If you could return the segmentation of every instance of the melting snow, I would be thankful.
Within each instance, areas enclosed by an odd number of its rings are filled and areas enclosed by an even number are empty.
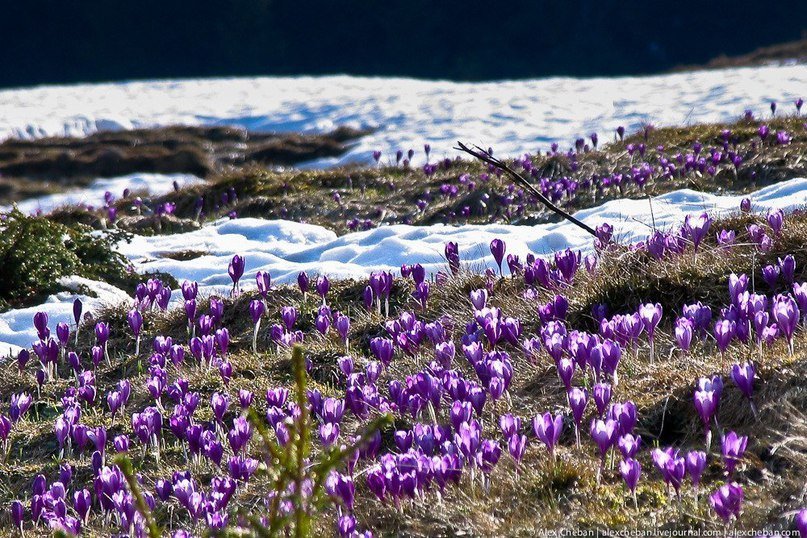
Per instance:
[[[238,125],[254,131],[289,131],[322,132],[340,125],[379,128],[376,132],[359,141],[344,157],[311,163],[318,166],[357,161],[370,162],[373,150],[385,151],[385,160],[394,159],[395,150],[416,150],[415,163],[423,162],[423,143],[431,143],[433,158],[454,157],[453,147],[458,139],[492,146],[498,155],[514,155],[543,148],[556,141],[566,147],[576,138],[597,132],[604,143],[619,125],[635,131],[645,122],[657,124],[682,124],[738,118],[749,107],[760,117],[769,115],[769,101],[778,101],[782,112],[791,113],[794,99],[807,96],[807,66],[778,66],[705,71],[641,77],[579,79],[558,78],[476,83],[340,76],[320,77],[271,77],[152,81],[44,87],[0,91],[0,139],[10,136],[30,138],[52,135],[82,135],[93,131],[178,124],[195,125]]]
[[[507,243],[507,252],[524,257],[529,252],[544,256],[565,247],[586,252],[592,249],[592,237],[568,222],[529,226],[504,225],[422,226],[395,225],[339,236],[322,227],[285,221],[246,218],[218,221],[188,233],[153,237],[135,236],[131,243],[120,243],[119,248],[132,262],[138,272],[165,271],[182,280],[198,280],[202,294],[227,294],[232,284],[227,272],[229,261],[235,253],[246,257],[246,270],[242,281],[244,290],[254,289],[254,276],[257,270],[269,270],[274,283],[292,283],[300,271],[337,277],[362,277],[376,270],[399,270],[401,264],[421,263],[431,273],[447,269],[442,255],[446,241],[457,241],[463,264],[478,271],[496,267],[488,249],[491,239],[500,238]],[[615,226],[615,235],[621,242],[633,242],[643,239],[652,231],[651,221],[662,231],[681,225],[685,216],[706,211],[715,216],[738,210],[742,196],[720,196],[686,189],[653,198],[652,205],[646,200],[614,200],[597,207],[576,212],[576,217],[593,227],[607,221]],[[43,305],[0,314],[0,357],[37,339],[32,324],[33,313],[40,310],[47,311],[53,323],[72,320],[73,294],[65,292],[53,296]],[[751,196],[754,211],[765,212],[774,209],[792,210],[807,205],[807,179],[793,179],[760,190]],[[65,284],[81,284],[93,290],[98,298],[82,297],[90,311],[102,304],[126,301],[124,293],[106,284],[72,277]],[[179,261],[165,257],[166,253],[190,250],[206,253],[192,260]],[[179,300],[180,294],[175,291],[173,301]]]

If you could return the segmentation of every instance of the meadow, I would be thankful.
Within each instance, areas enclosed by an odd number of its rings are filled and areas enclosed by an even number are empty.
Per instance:
[[[38,339],[10,357],[0,382],[3,533],[153,536],[250,535],[538,535],[542,530],[685,529],[708,531],[807,532],[807,394],[803,385],[807,364],[807,211],[759,210],[754,192],[806,174],[807,128],[799,100],[729,122],[599,133],[503,161],[534,186],[541,197],[514,183],[500,168],[466,157],[434,159],[428,147],[417,148],[424,164],[414,165],[414,149],[380,148],[372,165],[316,170],[274,170],[255,163],[210,173],[206,181],[153,197],[138,192],[109,193],[100,204],[68,206],[38,216],[9,211],[0,227],[0,304],[5,309],[30,307],[63,290],[58,278],[77,274],[114,283],[132,297],[91,314],[79,298],[64,320],[38,311],[30,321]],[[260,216],[317,224],[342,235],[387,225],[542,224],[560,219],[540,199],[544,197],[568,213],[624,198],[648,199],[681,189],[745,195],[732,214],[693,213],[669,230],[648,222],[644,241],[622,242],[608,222],[591,223],[590,249],[518,257],[498,238],[490,242],[487,271],[469,264],[458,243],[446,242],[440,271],[427,271],[415,257],[397,269],[348,280],[300,271],[295,283],[276,284],[266,270],[245,277],[250,251],[236,254],[225,267],[232,283],[227,293],[210,293],[193,280],[135,272],[114,245],[132,234],[169,235],[228,219]],[[171,254],[186,261],[204,257],[204,244]]]

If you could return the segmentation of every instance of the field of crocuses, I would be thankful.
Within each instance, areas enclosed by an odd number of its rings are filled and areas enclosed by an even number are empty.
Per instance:
[[[34,217],[9,212],[1,225],[34,254],[43,247],[29,235],[70,233],[74,244],[48,264],[51,276],[69,262],[71,271],[101,279],[112,265],[129,298],[101,309],[77,297],[66,315],[49,315],[45,306],[29,317],[37,339],[10,356],[0,381],[3,529],[9,534],[161,536],[242,535],[534,535],[551,528],[592,532],[633,528],[807,535],[807,246],[807,211],[758,207],[754,193],[761,187],[805,175],[807,132],[799,100],[756,118],[750,111],[734,123],[644,129],[577,139],[567,151],[559,148],[506,161],[547,198],[568,210],[597,206],[610,199],[646,197],[686,187],[746,194],[733,211],[719,215],[697,210],[669,229],[646,221],[646,238],[625,243],[610,222],[595,222],[587,249],[523,254],[498,236],[485,245],[486,269],[470,264],[459,242],[444,242],[440,266],[414,257],[399,267],[349,279],[306,270],[279,284],[269,270],[248,271],[251,251],[238,252],[217,269],[230,276],[227,285],[121,269],[126,260],[111,243],[125,240],[126,225],[148,218],[150,234],[172,234],[184,220],[197,229],[213,218],[251,215],[317,222],[341,233],[387,224],[538,223],[552,219],[538,197],[511,183],[501,169],[466,159],[433,160],[426,145],[423,166],[411,166],[413,155],[398,150],[395,163],[322,171],[242,171],[156,197],[106,196],[100,207],[76,207]],[[39,279],[17,285],[11,307],[30,307],[41,294]],[[205,245],[189,245],[174,258],[200,259]]]

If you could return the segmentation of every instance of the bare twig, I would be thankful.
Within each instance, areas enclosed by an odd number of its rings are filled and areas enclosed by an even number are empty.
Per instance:
[[[521,175],[499,159],[494,158],[490,153],[477,146],[473,150],[458,140],[456,149],[463,151],[484,162],[500,169],[507,173],[514,181],[525,188],[550,210],[592,235],[596,237],[596,231],[592,228],[574,217],[553,203]]]

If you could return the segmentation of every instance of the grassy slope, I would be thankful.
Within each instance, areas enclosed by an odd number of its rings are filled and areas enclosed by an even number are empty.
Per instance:
[[[346,222],[354,217],[378,222],[425,224],[437,222],[506,222],[530,224],[556,218],[526,196],[527,207],[523,213],[515,212],[519,192],[509,215],[501,201],[502,197],[510,194],[511,183],[491,173],[487,182],[479,177],[488,171],[479,162],[451,161],[448,167],[441,165],[433,176],[426,176],[420,168],[388,167],[275,172],[249,168],[227,174],[210,182],[166,195],[154,203],[169,201],[177,204],[177,216],[195,218],[197,198],[204,197],[206,218],[222,216],[234,210],[241,216],[285,218],[323,225],[342,233],[347,231]],[[616,172],[625,173],[643,161],[636,152],[632,157],[626,150],[627,144],[646,143],[647,150],[644,160],[655,166],[659,161],[658,146],[663,146],[667,159],[679,152],[691,151],[693,142],[700,141],[705,148],[722,146],[721,131],[730,129],[737,142],[735,151],[745,159],[737,172],[731,165],[722,163],[714,176],[693,173],[667,180],[652,180],[641,190],[633,184],[600,192],[582,189],[574,199],[563,199],[558,202],[569,209],[580,209],[597,205],[609,199],[660,194],[682,188],[714,192],[729,191],[751,191],[774,182],[807,174],[807,131],[802,117],[781,117],[769,121],[741,120],[731,124],[713,124],[651,129],[646,141],[641,132],[578,156],[575,170],[565,153],[532,155],[531,160],[542,178],[579,181]],[[793,136],[793,142],[788,146],[758,145],[757,127],[764,122],[772,131],[785,130]],[[459,186],[459,194],[454,197],[440,196],[439,191],[443,184]],[[218,203],[222,195],[232,190],[238,194],[238,202],[223,206]],[[429,191],[434,197],[424,211],[419,211],[414,204]],[[466,173],[477,186],[472,192],[458,180]],[[486,195],[490,197],[485,210],[479,205]],[[466,219],[461,212],[467,205],[471,215]],[[333,192],[340,192],[340,202],[333,201]]]
[[[645,449],[641,457],[645,478],[639,487],[639,512],[635,511],[616,470],[607,470],[601,486],[593,482],[598,459],[585,433],[582,454],[576,450],[570,428],[566,430],[554,468],[544,449],[532,438],[518,479],[506,454],[492,475],[490,492],[469,489],[466,475],[461,488],[449,488],[439,504],[433,493],[397,511],[372,500],[359,480],[358,515],[361,524],[383,531],[425,535],[467,533],[474,535],[533,534],[537,528],[576,525],[592,527],[671,525],[677,527],[718,528],[702,502],[697,506],[687,486],[681,506],[666,494]],[[696,345],[692,354],[684,357],[672,349],[671,327],[672,311],[679,311],[684,297],[676,293],[670,283],[692,286],[694,297],[718,307],[726,302],[725,281],[730,270],[752,266],[747,248],[735,247],[729,254],[710,243],[697,255],[650,262],[638,276],[636,254],[614,252],[598,274],[582,274],[569,290],[571,328],[590,328],[589,303],[606,299],[616,313],[634,307],[642,300],[661,300],[667,313],[658,338],[656,364],[650,364],[645,340],[635,354],[627,352],[620,367],[621,379],[614,393],[614,401],[635,400],[640,412],[639,432],[647,444],[702,449],[702,430],[691,401],[694,379],[705,374],[726,373],[731,363],[758,358],[754,348],[735,344],[722,358],[711,341]],[[807,334],[796,338],[796,354],[790,358],[782,341],[763,353],[756,395],[760,419],[754,420],[747,403],[728,381],[719,416],[722,427],[750,435],[749,449],[737,477],[746,487],[747,500],[742,526],[754,529],[765,523],[781,522],[780,514],[799,506],[807,463],[807,396],[800,386],[807,372]],[[233,334],[231,361],[236,370],[229,388],[223,385],[217,373],[187,367],[182,372],[202,395],[199,417],[211,418],[206,402],[214,391],[227,391],[235,399],[239,388],[254,390],[260,410],[265,388],[292,383],[288,350],[277,351],[267,342],[269,321],[261,332],[261,354],[251,354],[251,327],[246,314],[249,295],[226,302],[224,322]],[[14,436],[0,495],[1,505],[28,489],[33,473],[55,474],[57,445],[51,429],[57,401],[70,382],[66,380],[45,386],[42,399]],[[508,410],[526,419],[546,411],[561,412],[565,406],[564,391],[547,356],[532,365],[520,351],[510,347],[516,372],[511,390],[512,408],[502,399],[487,410],[488,429],[498,415]],[[113,369],[102,365],[97,376],[102,395],[122,376],[131,379],[134,393],[130,411],[147,406],[145,353],[135,359],[122,310],[114,309],[100,316],[112,322]],[[331,293],[332,308],[350,311],[353,319],[351,350],[356,357],[369,356],[367,347],[370,337],[383,334],[383,319],[358,307],[363,283],[339,282]],[[481,276],[463,272],[444,286],[435,286],[428,309],[417,316],[427,322],[449,313],[460,327],[472,317],[466,292],[485,285]],[[345,349],[332,332],[327,340],[308,335],[306,349],[314,365],[311,383],[326,395],[342,396],[335,362]],[[491,301],[509,315],[520,316],[526,335],[537,330],[536,302],[523,299],[523,281],[506,279],[496,282]],[[278,321],[280,305],[295,304],[303,314],[298,326],[307,332],[311,329],[316,300],[303,301],[298,290],[282,287],[271,291],[269,320]],[[180,450],[172,449],[171,434],[166,434],[169,449],[161,464],[135,450],[135,461],[148,484],[185,466]],[[176,313],[157,313],[147,317],[145,343],[155,334],[169,334],[179,341],[185,337],[184,320]],[[789,219],[771,258],[807,241],[807,214]],[[426,354],[414,357],[397,357],[378,384],[419,371],[431,358]],[[2,394],[35,390],[30,369],[22,376],[10,368],[0,381]],[[113,423],[97,408],[86,410],[83,422],[110,427],[110,436],[130,431],[130,424]],[[392,309],[413,308],[406,284],[395,287]],[[722,480],[720,463],[714,457],[705,479],[710,490]],[[83,478],[90,475],[88,459],[69,459]],[[807,279],[807,258],[800,252],[798,281]],[[214,470],[206,464],[191,469],[203,476]],[[454,363],[468,375],[474,375],[459,356]],[[91,345],[89,330],[84,329],[81,347]],[[252,486],[240,498],[245,503],[257,492]],[[164,525],[169,521],[167,511],[157,511]],[[386,442],[391,446],[390,432],[385,432]],[[761,280],[757,258],[756,281]]]
[[[665,306],[665,317],[657,343],[658,363],[650,365],[646,341],[636,355],[626,354],[613,400],[633,399],[640,408],[639,430],[646,443],[674,444],[684,449],[702,447],[701,428],[690,400],[696,376],[726,371],[731,363],[754,357],[754,349],[736,345],[722,358],[711,342],[697,345],[693,354],[684,357],[672,351],[671,322],[683,303],[698,299],[719,307],[727,302],[726,279],[731,270],[756,273],[756,283],[761,283],[760,264],[790,252],[798,256],[798,282],[807,278],[807,215],[801,213],[789,218],[773,252],[763,259],[751,255],[749,246],[723,251],[710,240],[697,255],[650,261],[637,253],[618,250],[609,255],[594,276],[581,273],[574,285],[564,291],[571,300],[571,328],[594,329],[588,313],[593,302],[607,302],[614,313],[635,309],[640,302],[659,301]],[[359,479],[357,510],[360,525],[384,532],[427,535],[465,533],[476,535],[533,534],[538,527],[580,525],[589,527],[665,525],[718,528],[702,502],[696,506],[688,487],[681,506],[667,495],[645,449],[641,458],[645,477],[639,489],[639,512],[634,511],[616,470],[608,470],[601,486],[593,481],[597,458],[589,441],[578,454],[569,430],[565,433],[556,466],[551,466],[545,450],[532,438],[518,480],[506,452],[493,474],[489,493],[469,488],[466,476],[460,488],[450,488],[439,502],[434,494],[396,510],[373,500]],[[747,499],[742,524],[749,528],[781,520],[780,515],[804,503],[803,478],[807,470],[807,397],[800,386],[807,371],[807,339],[802,333],[796,337],[796,355],[790,358],[782,341],[764,352],[757,392],[758,422],[731,383],[727,383],[720,415],[721,426],[751,435],[748,452],[738,478],[745,486]],[[182,372],[203,395],[198,415],[209,418],[208,399],[214,391],[227,390],[234,399],[239,388],[253,389],[260,410],[266,387],[292,383],[288,350],[275,350],[267,341],[269,325],[279,319],[279,306],[295,303],[303,314],[298,326],[310,332],[317,301],[303,302],[298,290],[282,287],[271,291],[269,321],[263,324],[260,355],[250,353],[251,329],[247,314],[248,295],[226,303],[224,320],[233,337],[231,360],[235,370],[230,387],[223,386],[218,374],[189,368]],[[52,478],[59,468],[54,456],[58,451],[52,427],[59,399],[70,382],[47,384],[41,398],[12,435],[12,449],[0,479],[0,507],[29,490],[32,477],[41,471]],[[332,212],[308,211],[340,230],[339,209],[329,199],[335,184],[344,185],[346,171],[231,176],[202,188],[212,192],[229,182],[243,187],[240,204],[260,196],[279,196],[289,203],[295,195],[318,201]],[[511,348],[515,367],[511,411],[526,419],[545,411],[560,411],[565,405],[563,390],[546,355],[536,366]],[[132,379],[133,395],[130,411],[140,409],[150,402],[145,388],[147,353],[135,358],[122,309],[113,309],[100,316],[112,322],[113,369],[102,365],[97,375],[100,399],[122,376]],[[756,163],[757,177],[734,183],[728,172],[693,186],[709,190],[730,185],[740,190],[803,173],[803,137],[793,146],[777,148]],[[367,357],[370,337],[383,334],[383,319],[360,308],[363,282],[338,282],[331,293],[332,307],[352,313],[351,351],[358,357]],[[482,277],[463,272],[444,286],[433,286],[428,310],[417,315],[426,322],[451,314],[459,327],[472,316],[466,292],[485,285]],[[423,191],[422,172],[385,168],[349,172],[354,182],[364,177],[374,205]],[[337,338],[321,339],[308,335],[306,348],[314,364],[313,383],[327,395],[342,396],[344,391],[337,381],[335,360],[345,352]],[[537,331],[536,302],[524,300],[521,280],[498,280],[490,300],[508,315],[521,317],[526,335]],[[168,455],[156,466],[152,456],[135,452],[135,461],[148,485],[186,464],[169,439]],[[717,136],[722,126],[701,126],[685,129],[658,129],[651,134],[651,143],[684,144]],[[143,349],[157,333],[186,339],[183,321],[178,313],[147,315]],[[0,393],[36,392],[31,365],[22,376],[10,367],[0,379]],[[420,371],[430,360],[429,354],[412,358],[398,357],[379,383]],[[110,427],[110,436],[131,431],[130,423],[112,422],[98,407],[85,410],[82,422]],[[585,155],[581,160],[597,167],[627,159],[616,143],[604,151]],[[392,300],[392,312],[414,307],[407,283],[397,283]],[[744,227],[752,217],[744,216],[713,224],[712,230],[735,229],[742,244]],[[475,164],[458,164],[433,181],[439,183],[465,170],[480,172]],[[69,458],[82,482],[90,476],[89,460]],[[714,458],[706,478],[710,490],[723,479]],[[392,179],[401,190],[393,195],[375,187]],[[86,361],[91,331],[84,327],[80,340]],[[682,186],[671,183],[650,185],[653,194]],[[261,485],[241,493],[240,502],[249,503]],[[204,476],[214,471],[206,464],[191,468]],[[163,524],[171,522],[169,512],[161,508],[157,514]],[[281,183],[293,184],[292,195],[276,190]],[[507,406],[502,400],[490,408],[504,413]],[[460,356],[454,363],[473,376]],[[105,534],[97,521],[91,526],[94,533]],[[441,207],[422,219],[439,218]],[[350,199],[369,207],[356,193]],[[323,532],[333,532],[329,522],[323,522]],[[179,203],[187,192],[171,195]],[[391,445],[391,432],[385,432],[385,442]]]

